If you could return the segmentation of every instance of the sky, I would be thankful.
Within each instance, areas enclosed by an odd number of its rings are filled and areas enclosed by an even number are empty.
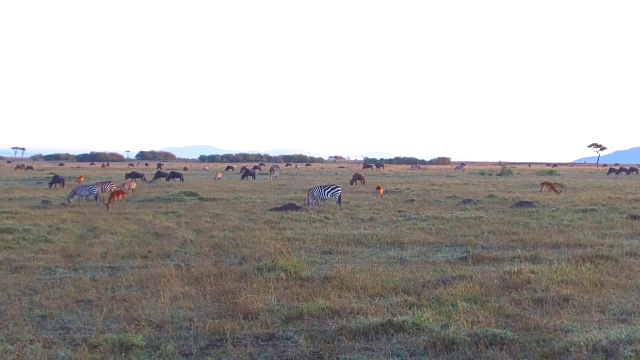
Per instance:
[[[266,151],[276,149],[296,149],[328,156],[345,156],[373,152],[429,159],[441,156],[463,161],[567,161],[597,155],[586,146],[596,141],[612,151],[640,146],[640,1],[376,1],[105,1],[35,1],[0,1],[0,148],[23,147],[30,149],[61,149],[117,152],[149,150],[194,145],[210,145],[222,149]]]

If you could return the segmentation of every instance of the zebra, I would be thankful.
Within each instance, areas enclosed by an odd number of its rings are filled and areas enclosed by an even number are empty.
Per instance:
[[[126,192],[129,190],[133,191],[131,192],[135,192],[135,191],[137,184],[135,180],[128,180],[124,182],[123,182],[121,186],[120,185],[120,190],[122,190]]]
[[[74,197],[84,198],[88,201],[90,196],[93,197],[97,204],[100,197],[100,191],[97,185],[82,185],[73,189],[67,196],[67,202],[70,204]]]
[[[116,190],[116,186],[114,182],[110,181],[104,181],[102,182],[96,182],[94,185],[98,187],[100,193],[111,192],[115,191]]]
[[[307,207],[312,207],[316,205],[320,205],[321,202],[327,200],[331,198],[336,198],[338,207],[342,210],[342,198],[341,194],[342,190],[338,185],[323,185],[321,186],[315,186],[309,189],[306,202]]]
[[[466,164],[465,163],[461,163],[460,165],[455,167],[454,170],[455,171],[459,171],[457,170],[464,171],[466,167]]]

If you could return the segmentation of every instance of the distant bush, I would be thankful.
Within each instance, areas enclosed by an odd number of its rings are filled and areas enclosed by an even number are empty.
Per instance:
[[[480,171],[476,172],[478,175],[485,176],[491,176],[494,174],[491,171],[487,170],[478,170]]]
[[[44,156],[43,159],[47,161],[63,161],[61,160],[68,161],[75,161],[76,159],[76,155],[71,154],[67,153],[57,153],[55,154],[49,154]]]
[[[496,176],[513,176],[514,174],[513,170],[511,167],[504,165],[503,165],[500,171],[500,172],[497,173]]]
[[[428,165],[450,165],[451,163],[451,158],[447,157],[439,157],[432,159],[427,162]]]
[[[110,153],[102,152],[90,152],[92,153],[77,154],[75,160],[79,162],[119,162],[124,161],[124,156],[120,154],[111,152]]]
[[[535,174],[541,176],[558,176],[560,175],[558,171],[556,170],[550,169],[548,170],[541,170],[536,172]]]

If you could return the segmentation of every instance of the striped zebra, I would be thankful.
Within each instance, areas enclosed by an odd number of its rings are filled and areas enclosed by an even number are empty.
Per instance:
[[[130,190],[133,192],[135,192],[135,191],[137,184],[135,180],[128,180],[124,182],[123,182],[119,189],[126,192]]]
[[[96,182],[94,185],[98,187],[100,193],[111,192],[115,191],[116,187],[115,183],[111,181],[105,181],[101,182]]]
[[[74,197],[82,198],[86,198],[87,202],[89,199],[89,197],[93,197],[97,204],[99,197],[99,190],[98,186],[94,185],[82,185],[75,188],[68,194],[67,198],[67,202],[70,204]]]
[[[306,202],[308,207],[312,207],[318,205],[323,201],[325,201],[331,198],[335,198],[337,202],[338,207],[342,210],[342,198],[341,194],[342,190],[338,185],[324,185],[320,186],[315,186],[309,189]]]

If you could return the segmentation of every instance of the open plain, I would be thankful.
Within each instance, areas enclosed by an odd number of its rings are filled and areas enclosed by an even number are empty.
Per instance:
[[[138,182],[135,193],[128,192],[125,206],[118,201],[109,211],[101,202],[74,201],[66,205],[66,197],[83,174],[85,184],[110,180],[120,186],[127,171],[141,171],[150,181],[156,169],[113,162],[108,169],[83,163],[26,162],[34,171],[14,170],[13,163],[0,165],[0,359],[71,359],[75,358],[206,359],[231,358],[292,359],[347,359],[432,358],[441,359],[640,358],[640,175],[607,175],[607,169],[590,165],[549,167],[544,164],[505,166],[470,162],[464,171],[453,171],[454,166],[425,166],[413,171],[409,165],[385,165],[385,169],[362,169],[361,163],[315,164],[297,169],[282,165],[278,179],[269,179],[268,166],[257,172],[256,180],[240,180],[239,170],[224,172],[226,165],[191,162],[167,162],[163,170],[183,171],[185,181]],[[268,211],[289,203],[303,206],[308,188],[328,183],[342,186],[343,211],[331,199],[318,207],[296,211]],[[560,194],[539,191],[542,181],[558,182]],[[47,187],[54,173],[66,178],[65,189]],[[366,185],[348,183],[355,172],[366,175]],[[513,204],[523,200],[533,201],[535,207],[514,209]],[[377,184],[387,190],[383,198],[376,197]]]

